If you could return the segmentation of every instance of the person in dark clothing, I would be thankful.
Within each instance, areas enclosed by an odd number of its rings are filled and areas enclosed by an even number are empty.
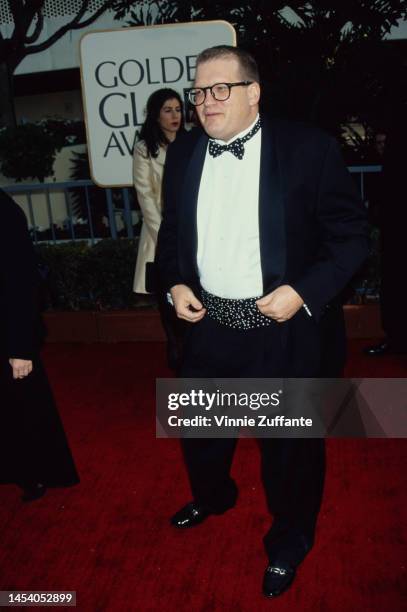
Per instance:
[[[382,180],[382,173],[381,169],[386,149],[386,140],[387,136],[385,130],[378,130],[375,134],[370,147],[367,159],[367,163],[376,167],[374,171],[364,174],[364,199],[367,206],[368,218],[370,224],[374,226],[379,226],[380,203]]]
[[[378,344],[366,348],[365,353],[371,356],[377,356],[392,353],[407,353],[407,300],[403,285],[403,279],[405,256],[404,247],[407,223],[407,191],[405,183],[407,130],[403,118],[390,133],[386,142],[386,150],[384,155],[379,204],[378,223],[381,235],[381,287],[380,298],[382,326],[387,337]]]
[[[0,213],[2,232],[0,242],[0,420],[3,435],[0,447],[0,484],[16,484],[23,489],[23,501],[30,501],[43,496],[48,487],[69,486],[79,483],[79,478],[41,359],[39,351],[44,332],[38,308],[38,296],[39,280],[35,255],[29,235],[25,215],[19,206],[5,192],[0,190]]]

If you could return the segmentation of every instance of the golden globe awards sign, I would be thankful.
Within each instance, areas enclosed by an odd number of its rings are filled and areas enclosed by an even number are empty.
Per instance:
[[[184,90],[192,86],[195,74],[196,56],[205,48],[220,44],[236,45],[236,36],[233,27],[225,21],[213,21],[88,32],[82,37],[80,45],[82,87],[91,171],[94,182],[101,186],[132,186],[132,151],[135,139],[144,120],[144,111],[148,97],[154,91],[163,87],[175,89],[184,100]]]

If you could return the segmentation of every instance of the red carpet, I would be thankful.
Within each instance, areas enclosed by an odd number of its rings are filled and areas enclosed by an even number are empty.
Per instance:
[[[21,504],[17,487],[3,486],[0,490],[0,590],[76,590],[79,611],[248,612],[265,610],[299,612],[400,611],[406,608],[405,593],[406,577],[405,530],[407,501],[405,480],[407,452],[406,440],[328,440],[328,470],[326,490],[315,547],[299,571],[295,586],[276,601],[265,600],[259,591],[266,562],[261,540],[269,522],[259,478],[259,458],[254,441],[241,440],[232,469],[241,489],[237,508],[189,532],[177,532],[168,526],[168,516],[190,498],[177,440],[155,440],[154,377],[169,375],[164,365],[164,345],[156,343],[135,344],[47,345],[44,356],[82,480],[77,488],[50,490],[44,498],[31,504]],[[407,376],[407,360],[400,357],[368,359],[359,354],[364,341],[352,343],[349,376]]]

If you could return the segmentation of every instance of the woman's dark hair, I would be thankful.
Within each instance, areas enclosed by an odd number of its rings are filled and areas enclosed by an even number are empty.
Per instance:
[[[148,155],[152,157],[158,157],[159,145],[168,145],[169,141],[162,130],[158,122],[160,112],[166,101],[174,98],[178,100],[181,108],[181,121],[180,130],[184,130],[183,104],[180,96],[175,90],[168,88],[162,88],[152,93],[148,99],[146,109],[146,118],[140,132],[140,139],[145,141]]]

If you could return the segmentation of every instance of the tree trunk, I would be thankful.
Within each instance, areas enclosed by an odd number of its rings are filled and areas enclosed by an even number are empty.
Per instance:
[[[0,61],[0,127],[8,126],[9,127],[16,127],[16,119],[14,103],[13,91],[12,74],[8,62],[3,60],[4,61]]]

